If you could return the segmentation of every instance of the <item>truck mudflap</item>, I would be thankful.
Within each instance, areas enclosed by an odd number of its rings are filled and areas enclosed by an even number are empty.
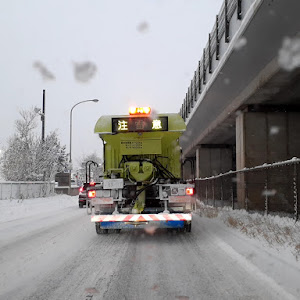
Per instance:
[[[152,226],[158,228],[187,228],[187,231],[190,231],[192,218],[192,214],[175,214],[129,214],[107,215],[95,215],[91,217],[91,222],[95,222],[101,229],[115,229],[138,228],[146,228]]]

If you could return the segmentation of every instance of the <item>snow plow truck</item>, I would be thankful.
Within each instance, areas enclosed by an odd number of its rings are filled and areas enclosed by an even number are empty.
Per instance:
[[[121,229],[136,228],[175,228],[181,231],[190,232],[192,217],[191,213],[194,201],[194,185],[182,181],[181,158],[181,150],[179,144],[179,139],[186,127],[184,121],[178,113],[160,114],[154,114],[148,106],[139,108],[130,108],[129,115],[111,116],[101,116],[95,126],[94,132],[99,135],[103,143],[104,175],[102,183],[88,188],[88,198],[94,210],[91,220],[95,225],[97,234],[108,233],[110,229],[119,233]]]

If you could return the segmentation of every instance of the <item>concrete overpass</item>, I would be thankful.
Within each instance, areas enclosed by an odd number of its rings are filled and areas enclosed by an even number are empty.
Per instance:
[[[187,125],[187,130],[180,141],[182,148],[184,161],[189,162],[184,164],[184,178],[204,177],[214,175],[231,170],[284,160],[295,156],[300,157],[300,14],[300,0],[226,0],[222,7],[203,53],[184,99],[180,112]]]

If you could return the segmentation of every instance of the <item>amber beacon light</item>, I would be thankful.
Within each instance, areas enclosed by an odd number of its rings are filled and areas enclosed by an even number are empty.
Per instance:
[[[149,107],[132,107],[130,108],[129,109],[129,114],[132,115],[146,115],[150,114],[151,110],[151,108]]]

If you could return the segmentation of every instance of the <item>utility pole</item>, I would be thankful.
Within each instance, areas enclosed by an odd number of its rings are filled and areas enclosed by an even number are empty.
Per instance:
[[[43,90],[43,105],[42,112],[40,108],[36,107],[35,106],[34,111],[35,113],[40,115],[42,123],[42,137],[41,141],[42,147],[44,147],[45,137],[45,90]],[[46,173],[44,170],[43,177],[43,181],[45,181]]]
[[[42,142],[46,141],[45,140],[45,90],[43,90],[43,105],[41,117],[42,123]]]
[[[45,90],[43,90],[43,105],[41,117],[42,125],[42,142],[44,145],[45,137]],[[46,175],[46,171],[44,171],[43,174],[43,181],[45,181]]]

